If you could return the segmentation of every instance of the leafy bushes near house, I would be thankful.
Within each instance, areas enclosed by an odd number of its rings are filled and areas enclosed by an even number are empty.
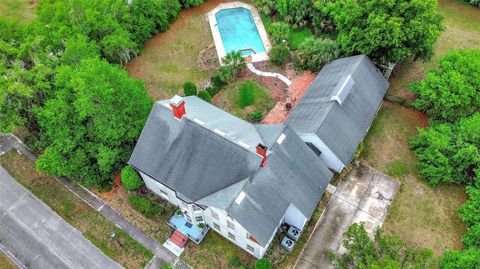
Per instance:
[[[265,117],[263,112],[261,111],[254,111],[249,114],[248,117],[250,120],[251,121],[255,123],[260,123],[264,118]]]
[[[204,90],[200,91],[199,91],[197,95],[198,97],[207,102],[211,103],[211,96],[208,91]]]
[[[338,44],[334,41],[327,39],[309,38],[302,43],[299,48],[296,54],[295,64],[297,67],[315,72],[319,71],[326,63],[337,58],[340,54],[340,50]]]
[[[128,165],[122,169],[121,174],[121,180],[123,185],[126,190],[134,190],[139,188],[143,183],[142,179],[140,177],[137,173],[132,166]]]
[[[236,256],[231,256],[230,261],[230,265],[234,266],[238,266],[240,265],[240,261],[238,257]]]
[[[287,63],[289,59],[290,53],[289,48],[284,45],[277,45],[272,47],[269,53],[270,60],[275,64],[279,66],[282,66]]]
[[[203,0],[180,0],[181,5],[186,8],[194,7],[199,5],[203,3],[205,1]]]
[[[275,45],[283,44],[284,42],[288,40],[288,38],[290,31],[290,27],[287,23],[281,22],[275,22],[270,25],[269,31],[272,42]]]
[[[253,81],[246,81],[241,85],[240,85],[238,98],[237,103],[240,108],[244,108],[251,105],[255,102],[254,93],[254,89],[255,85]]]
[[[128,197],[129,204],[137,211],[146,216],[151,217],[160,214],[162,214],[164,211],[163,207],[146,198],[139,195],[133,194]]]
[[[227,54],[223,59],[224,67],[223,65],[220,69],[221,76],[223,72],[223,78],[221,78],[225,81],[227,81],[233,76],[235,76],[239,74],[246,66],[245,60],[242,56],[240,51],[232,51]]]
[[[261,258],[263,259],[258,259],[255,263],[255,269],[271,269],[272,267],[271,261],[265,258]]]
[[[197,89],[196,85],[192,82],[185,82],[183,86],[184,94],[186,96],[193,96],[197,95]]]
[[[380,229],[376,229],[374,235],[374,241],[369,236],[363,225],[355,223],[350,226],[344,234],[343,246],[346,248],[346,253],[339,255],[329,252],[329,256],[333,261],[335,268],[339,269],[368,268],[412,268],[433,269],[438,268],[436,260],[433,255],[433,251],[429,249],[417,249],[405,246],[405,243],[397,237],[391,236],[384,236]]]

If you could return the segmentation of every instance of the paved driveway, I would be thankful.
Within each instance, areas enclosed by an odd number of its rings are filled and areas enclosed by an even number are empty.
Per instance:
[[[122,268],[121,266],[109,258],[83,237],[81,233],[66,222],[41,201],[14,180],[1,165],[0,167],[0,246],[27,268],[80,268],[93,269]]]
[[[296,268],[301,269],[328,269],[333,268],[327,256],[327,251],[332,251],[337,253],[341,253],[346,250],[342,247],[343,234],[352,223],[358,223],[363,222],[368,232],[372,235],[374,230],[377,226],[382,226],[387,214],[388,208],[396,193],[399,183],[395,180],[378,171],[361,164],[352,170],[345,180],[341,181],[335,191],[324,213],[305,250],[300,258]]]

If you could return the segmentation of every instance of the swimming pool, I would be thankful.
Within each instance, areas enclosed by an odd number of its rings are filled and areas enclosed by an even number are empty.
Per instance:
[[[226,54],[233,51],[242,51],[242,56],[249,56],[252,52],[259,53],[265,52],[265,49],[254,20],[251,11],[245,8],[238,8],[224,9],[215,14],[217,24]]]
[[[223,64],[223,59],[230,51],[241,51],[243,56],[249,56],[250,62],[256,62],[268,60],[268,53],[271,48],[271,44],[259,14],[255,7],[239,1],[222,3],[210,11],[207,15],[214,41],[216,50],[221,64]]]

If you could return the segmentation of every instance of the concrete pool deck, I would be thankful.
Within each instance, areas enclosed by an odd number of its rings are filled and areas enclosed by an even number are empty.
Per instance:
[[[226,9],[239,8],[244,8],[248,10],[252,13],[253,19],[257,28],[259,34],[265,49],[265,52],[255,53],[251,54],[252,62],[257,62],[269,60],[268,53],[272,47],[270,42],[265,28],[262,21],[259,13],[256,8],[248,4],[238,1],[233,2],[223,3],[217,6],[205,15],[209,23],[213,37],[216,49],[220,64],[223,65],[223,59],[226,55],[226,53],[221,36],[220,32],[217,25],[216,14],[222,10]]]

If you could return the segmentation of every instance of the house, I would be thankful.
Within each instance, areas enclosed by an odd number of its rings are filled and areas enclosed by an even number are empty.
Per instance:
[[[195,227],[199,224],[212,229],[258,258],[262,257],[283,222],[302,229],[310,218],[333,175],[325,164],[313,153],[289,125],[254,125],[240,119],[196,97],[183,97],[176,96],[170,100],[159,101],[155,103],[137,143],[129,162],[140,174],[149,189],[181,209],[183,223],[171,225],[196,242],[203,232],[199,232],[198,236],[193,235],[194,231],[185,230],[184,224],[189,228]]]
[[[381,73],[370,61],[366,55],[359,55],[335,60],[324,66],[303,97],[289,116],[286,122],[326,164],[330,169],[339,172],[351,162],[358,147],[362,141],[374,119],[389,85]]]
[[[310,218],[332,177],[331,170],[340,171],[351,162],[358,146],[366,134],[382,102],[388,83],[364,54],[332,61],[323,68],[284,124],[269,125],[248,123],[196,97],[175,97],[155,103],[137,143],[129,162],[139,173],[149,189],[179,208],[168,222],[175,230],[172,237],[182,247],[188,237],[198,244],[210,228],[258,258],[263,256],[280,226],[285,223],[302,230]]]

